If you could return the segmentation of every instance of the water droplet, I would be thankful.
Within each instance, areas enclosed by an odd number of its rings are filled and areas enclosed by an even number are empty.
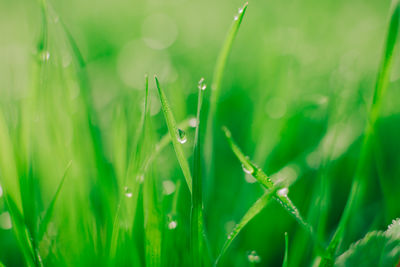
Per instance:
[[[248,254],[248,261],[252,263],[259,263],[261,260],[260,256],[258,255],[256,251],[252,250],[254,251],[252,251],[249,253]]]
[[[234,20],[237,21],[238,20],[238,16],[236,15],[235,15]]]
[[[279,190],[278,190],[277,194],[281,196],[287,196],[289,191],[287,187],[286,187],[284,188],[283,188]]]
[[[243,13],[243,8],[239,8],[238,11],[239,14]]]
[[[204,90],[208,87],[207,86],[204,81],[204,80],[203,76],[199,81],[198,84],[198,88],[202,90]]]
[[[245,181],[248,183],[254,183],[258,181],[251,175],[247,173],[245,173]]]
[[[248,174],[252,174],[254,171],[254,170],[250,165],[246,166],[243,164],[242,163],[242,168],[244,172]]]
[[[182,144],[186,143],[187,139],[185,131],[184,131],[180,129],[178,129],[178,138],[177,138],[180,143]]]
[[[11,219],[9,212],[6,211],[1,214],[0,215],[0,228],[4,229],[5,230],[11,229],[12,228],[12,224]]]
[[[227,238],[227,239],[231,240],[229,239],[232,239],[232,235],[230,233]]]
[[[144,174],[141,174],[141,173],[136,176],[136,181],[141,184],[142,182],[143,184],[144,178]]]
[[[4,196],[3,195],[3,190],[0,184],[0,197]]]
[[[168,227],[171,231],[172,230],[176,228],[177,226],[177,221],[171,221],[170,223],[169,221]]]
[[[189,122],[189,126],[193,128],[195,128],[197,125],[197,119],[193,117],[194,118],[190,118],[188,124]]]
[[[126,197],[131,198],[133,195],[132,191],[127,187],[124,187],[125,195]]]
[[[48,61],[50,58],[50,53],[47,51],[43,51],[42,53],[41,51],[40,59],[43,61]]]
[[[174,216],[170,214],[168,216],[168,229],[173,230],[177,228],[178,224],[177,220],[176,220],[175,216]]]
[[[175,190],[175,185],[172,181],[168,180],[166,180],[162,182],[163,188],[163,194],[168,195],[172,194]]]

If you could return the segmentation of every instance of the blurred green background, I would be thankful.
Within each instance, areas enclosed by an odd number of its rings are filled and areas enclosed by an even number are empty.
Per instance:
[[[179,0],[49,1],[48,28],[48,53],[38,56],[47,58],[46,75],[35,94],[31,93],[38,77],[36,48],[42,25],[40,6],[36,1],[18,0],[0,0],[0,106],[7,124],[17,159],[25,152],[21,127],[29,119],[34,170],[37,178],[37,213],[42,212],[54,193],[67,163],[72,159],[72,167],[57,204],[52,235],[40,249],[46,252],[48,266],[95,264],[100,252],[91,246],[96,238],[96,220],[110,215],[98,215],[94,203],[104,203],[92,200],[98,182],[93,152],[86,144],[88,129],[82,126],[82,92],[74,71],[73,56],[61,23],[65,24],[82,52],[92,90],[90,94],[98,119],[107,160],[112,163],[117,174],[128,164],[117,157],[127,152],[117,150],[131,144],[143,110],[145,73],[150,77],[150,111],[155,140],[168,133],[152,76],[157,74],[167,94],[178,122],[196,114],[197,82],[202,76],[210,85],[217,56],[238,7],[244,4],[240,1],[201,1]],[[214,179],[205,178],[204,209],[206,228],[213,256],[217,254],[231,229],[264,190],[250,178],[246,177],[218,128],[224,124],[230,128],[235,139],[246,154],[275,179],[290,179],[295,181],[288,194],[304,216],[315,226],[320,220],[306,216],[322,200],[319,180],[326,179],[330,184],[326,207],[327,218],[321,234],[327,242],[335,229],[346,201],[356,166],[386,32],[390,6],[390,0],[363,1],[359,0],[271,0],[250,2],[226,67],[218,109]],[[399,52],[395,49],[394,66],[389,87],[378,123],[376,148],[379,152],[371,167],[366,195],[358,213],[352,215],[341,250],[372,229],[381,229],[400,214],[400,169],[398,153],[400,146],[400,69]],[[255,250],[261,259],[260,266],[280,266],[284,250],[284,231],[289,233],[289,262],[291,266],[308,266],[312,261],[313,249],[306,234],[276,203],[272,203],[247,226],[234,243],[223,263],[227,266],[248,266],[247,252]],[[165,237],[165,248],[170,258],[166,265],[187,265],[190,197],[186,185],[182,183],[177,230]],[[184,180],[171,145],[156,159],[154,175],[161,201],[160,209],[168,213],[174,196],[162,194],[163,182]],[[23,266],[21,254],[10,227],[9,216],[0,189],[0,260],[7,266]],[[133,230],[139,237],[134,246],[129,241],[120,251],[122,257],[135,250],[122,264],[143,264],[142,254],[143,231],[137,226]],[[186,155],[191,156],[194,131],[189,129]],[[111,196],[108,200],[110,207],[116,204]],[[25,103],[36,98],[30,108]],[[137,217],[144,217],[139,208]]]

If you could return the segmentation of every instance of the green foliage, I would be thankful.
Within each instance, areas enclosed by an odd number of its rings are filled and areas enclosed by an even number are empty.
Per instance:
[[[349,249],[337,258],[335,262],[335,266],[377,266],[382,267],[397,266],[400,261],[400,220],[398,219],[393,222],[385,232],[379,231],[375,231],[367,233],[364,238],[351,245]]]
[[[394,266],[399,264],[400,222],[396,221],[385,231],[379,231],[399,214],[400,181],[399,138],[400,130],[398,42],[400,3],[393,1],[383,54],[377,69],[377,52],[382,45],[388,1],[302,1],[261,1],[243,5],[231,19],[227,17],[238,3],[227,1],[184,2],[130,1],[86,1],[20,0],[16,1],[0,1],[0,36],[6,36],[0,42],[0,266],[317,266]],[[208,89],[202,78],[194,91],[198,77],[210,77],[211,85]],[[155,83],[148,79],[155,73]]]

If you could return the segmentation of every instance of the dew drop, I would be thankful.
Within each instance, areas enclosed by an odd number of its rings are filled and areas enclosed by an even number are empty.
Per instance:
[[[167,224],[168,222],[167,226],[169,230],[173,230],[177,228],[178,224],[177,220],[176,220],[175,216],[174,216],[170,214],[168,216],[168,220]]]
[[[178,138],[177,136],[178,141],[182,144],[186,143],[187,139],[185,131],[184,131],[180,129],[178,129]]]
[[[125,196],[129,198],[131,198],[133,195],[132,191],[127,187],[124,187]]]
[[[244,172],[248,174],[252,174],[254,171],[254,170],[250,165],[248,166],[244,166],[246,165],[242,164],[242,168]]]
[[[287,196],[289,191],[287,187],[286,187],[284,188],[283,188],[279,190],[278,190],[277,194],[281,196]]]
[[[189,126],[193,128],[195,128],[197,125],[197,119],[193,117],[194,118],[190,118],[188,124],[189,122]]]
[[[202,90],[205,90],[207,87],[206,82],[205,84],[204,79],[203,77],[199,80],[198,84],[198,88]]]
[[[48,61],[50,58],[50,53],[47,51],[43,51],[42,53],[41,51],[40,59],[43,61]]]
[[[168,227],[171,231],[172,230],[176,228],[177,226],[177,221],[173,220],[174,221],[169,222]]]
[[[237,21],[238,20],[238,16],[236,15],[235,15],[234,20]]]
[[[257,252],[253,250],[254,251],[249,252],[248,255],[248,261],[251,263],[259,263],[261,260],[260,256],[257,253]]]
[[[4,196],[3,195],[3,190],[0,184],[0,197]]]
[[[239,8],[238,11],[239,14],[243,13],[243,8]]]

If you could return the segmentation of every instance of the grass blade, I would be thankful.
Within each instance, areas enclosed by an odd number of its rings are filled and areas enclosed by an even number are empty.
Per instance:
[[[180,137],[179,136],[178,128],[167,99],[165,94],[160,85],[156,76],[155,79],[159,95],[162,108],[167,125],[171,138],[177,158],[184,176],[190,192],[192,192],[192,178],[188,162],[185,156],[180,142],[178,141]]]
[[[41,222],[39,228],[38,236],[38,240],[40,241],[45,233],[48,225],[52,216],[55,204],[61,191],[63,185],[67,176],[67,174],[72,164],[72,161],[70,161],[65,169],[64,173],[59,184],[57,189],[46,211],[42,221]]]
[[[268,190],[274,190],[275,186],[271,179],[256,165],[252,162],[244,155],[240,149],[236,144],[232,138],[231,132],[225,127],[223,127],[223,130],[230,146],[232,150],[241,163],[243,168],[250,174],[262,185]],[[311,226],[306,222],[300,214],[298,210],[292,202],[287,195],[281,194],[274,194],[273,198],[293,217],[294,217],[299,224],[308,232],[314,237],[313,231]]]
[[[201,142],[200,138],[201,128],[201,114],[204,90],[199,85],[198,95],[196,127],[195,135],[194,148],[193,177],[192,207],[191,210],[191,236],[192,254],[193,266],[203,266],[204,264],[203,260],[202,253],[204,249],[203,237],[204,233],[203,224],[203,212],[202,189],[201,159]]]
[[[359,199],[366,182],[364,178],[366,169],[369,163],[369,159],[373,143],[373,133],[379,114],[383,98],[388,86],[392,65],[394,48],[398,38],[400,18],[400,5],[398,1],[395,2],[389,24],[389,28],[387,34],[386,43],[377,77],[372,104],[369,114],[369,119],[366,128],[363,143],[361,149],[360,156],[350,192],[346,205],[334,235],[329,244],[327,250],[327,254],[321,262],[320,266],[332,266],[334,261],[334,256],[341,240],[342,240],[346,226],[350,218],[351,213],[353,212]]]
[[[233,42],[237,34],[244,16],[247,9],[248,3],[246,2],[243,7],[239,9],[239,14],[235,16],[219,54],[214,71],[212,84],[211,87],[211,92],[209,109],[208,113],[205,149],[205,153],[207,162],[209,167],[212,165],[213,134],[213,130],[215,121],[215,116],[217,104],[219,98],[223,76],[228,57],[232,48]]]
[[[215,262],[215,266],[219,263],[220,259],[224,256],[233,241],[241,231],[248,223],[250,221],[265,208],[265,207],[270,201],[276,192],[268,190],[251,206],[245,214],[240,221],[234,228],[228,236],[222,248],[220,253],[217,258]]]
[[[285,249],[284,258],[283,262],[282,267],[287,267],[288,265],[288,241],[289,243],[288,238],[288,234],[289,233],[285,232]]]

